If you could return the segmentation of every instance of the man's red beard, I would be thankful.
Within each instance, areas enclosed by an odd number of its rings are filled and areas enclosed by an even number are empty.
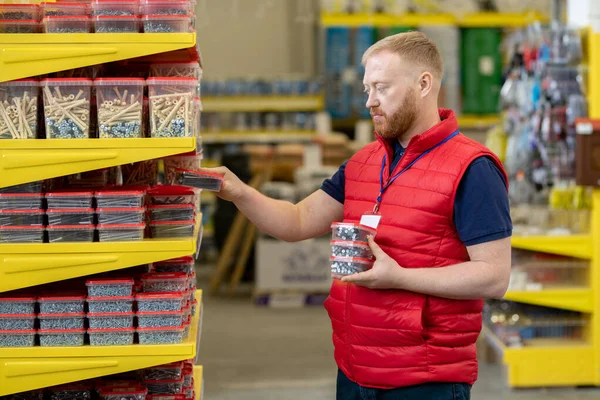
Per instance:
[[[378,122],[373,119],[375,131],[384,139],[397,139],[402,137],[410,128],[414,123],[417,117],[417,108],[414,94],[414,90],[410,90],[406,94],[401,106],[390,116],[384,113],[380,110],[376,108],[371,108],[371,116],[379,115],[383,116],[383,120]]]

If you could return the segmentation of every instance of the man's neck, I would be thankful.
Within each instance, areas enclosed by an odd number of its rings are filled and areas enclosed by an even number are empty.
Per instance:
[[[421,116],[416,118],[415,122],[398,140],[401,145],[405,148],[407,147],[409,143],[411,138],[424,132],[441,122],[441,120],[438,111],[436,107],[435,112],[430,112],[426,115]]]

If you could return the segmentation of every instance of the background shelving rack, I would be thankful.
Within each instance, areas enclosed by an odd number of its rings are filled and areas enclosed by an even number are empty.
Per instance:
[[[202,318],[202,293],[198,290],[196,297],[200,306],[192,322],[190,337],[182,343],[174,345],[146,345],[95,347],[91,346],[59,348],[0,348],[0,396],[183,360],[195,358]],[[197,235],[191,240],[145,240],[141,242],[104,243],[0,244],[0,292],[6,291],[193,254],[197,251]],[[0,82],[75,68],[190,48],[196,45],[196,33],[154,34],[125,34],[0,34]],[[196,149],[196,138],[180,138],[166,139],[144,138],[145,139],[11,140],[0,140],[0,188],[8,186],[188,152]],[[197,400],[202,396],[202,366],[195,367]],[[195,231],[202,230],[199,222]]]

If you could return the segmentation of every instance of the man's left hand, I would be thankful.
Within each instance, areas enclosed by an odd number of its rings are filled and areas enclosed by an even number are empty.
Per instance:
[[[374,240],[373,237],[368,237],[368,244],[376,260],[372,268],[366,271],[342,277],[334,276],[334,278],[341,278],[342,282],[352,283],[374,289],[398,289],[402,281],[401,277],[404,269],[392,258],[385,253]]]

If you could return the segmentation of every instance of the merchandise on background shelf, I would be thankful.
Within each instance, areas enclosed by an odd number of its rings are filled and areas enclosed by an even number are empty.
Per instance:
[[[193,130],[193,107],[198,81],[193,78],[182,78],[154,77],[148,79],[147,82],[149,92],[150,110],[150,131],[151,137],[192,137],[194,133]]]
[[[171,185],[160,185],[152,188],[147,192],[149,199],[150,205],[162,205],[185,204],[195,204],[195,200],[196,194],[192,188],[183,186]]]
[[[97,93],[99,138],[142,138],[142,117],[143,93],[145,82],[143,78],[99,78],[93,81]]]
[[[14,81],[4,82],[0,83],[0,139],[35,139],[37,135],[38,123],[37,125],[39,86],[39,82],[35,79],[23,79]],[[2,23],[0,20],[0,34]],[[17,21],[18,25],[24,21]]]
[[[49,226],[46,228],[48,233],[48,239],[49,243],[68,242],[93,242],[94,240],[95,225],[59,225]]]
[[[198,62],[189,62],[186,61],[182,62],[165,62],[153,63],[150,68],[151,77],[185,77],[194,78],[200,81],[202,78],[203,72]]]
[[[329,27],[325,29],[325,44],[326,48],[325,61],[325,85],[326,109],[333,118],[347,118],[351,116],[352,94],[352,87],[356,79],[355,73],[350,64],[350,43],[351,29],[344,27]]]
[[[121,190],[106,189],[95,192],[95,195],[98,208],[141,208],[144,204],[145,191],[141,190],[130,190],[126,187],[122,187]]]
[[[51,139],[65,139],[90,138],[90,97],[92,80],[84,78],[48,78],[41,81],[44,95],[44,113],[46,124],[46,138]]]
[[[201,92],[203,96],[290,96],[317,95],[321,93],[321,84],[320,80],[304,78],[303,79],[291,78],[285,78],[272,80],[262,79],[240,78],[238,79],[216,80],[203,80],[201,83]],[[161,71],[165,71],[166,67],[161,69]],[[161,68],[159,63],[156,68]],[[177,73],[175,69],[173,73]]]

